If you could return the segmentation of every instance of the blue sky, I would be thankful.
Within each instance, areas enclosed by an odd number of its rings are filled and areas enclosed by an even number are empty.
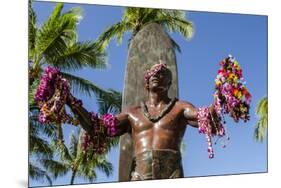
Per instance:
[[[187,18],[193,22],[195,27],[195,32],[193,38],[187,41],[176,33],[171,34],[172,38],[178,43],[181,48],[182,52],[177,54],[178,73],[179,83],[179,98],[192,103],[198,107],[212,103],[212,96],[214,89],[214,79],[219,66],[219,61],[229,54],[235,56],[243,70],[243,75],[247,83],[247,86],[253,97],[251,109],[251,120],[246,123],[234,123],[231,119],[227,118],[227,127],[230,137],[230,141],[226,148],[222,148],[219,146],[214,146],[215,154],[215,158],[210,160],[206,151],[207,147],[206,141],[204,135],[199,135],[197,130],[193,128],[188,128],[184,137],[184,141],[186,145],[186,149],[183,155],[183,162],[184,172],[186,177],[259,172],[265,172],[267,169],[267,141],[261,144],[254,141],[253,136],[254,126],[257,121],[255,113],[256,105],[259,99],[267,94],[267,16],[262,16],[200,12],[188,11]],[[130,33],[125,36],[122,46],[117,44],[115,40],[111,42],[107,51],[108,57],[109,68],[104,70],[94,70],[86,68],[73,74],[81,76],[106,89],[111,88],[122,92],[126,60],[127,62],[127,41],[130,35]],[[78,6],[82,8],[84,17],[78,26],[79,41],[90,40],[94,40],[109,26],[120,20],[124,11],[123,7],[102,6],[98,5],[66,4],[64,11],[74,6]],[[114,170],[113,175],[108,178],[103,174],[98,172],[98,177],[96,182],[109,182],[118,180],[118,164],[119,150],[117,146],[109,153],[108,158],[114,165]],[[40,2],[35,2],[33,7],[36,13],[39,25],[45,21],[56,3]],[[95,99],[76,94],[77,97],[82,99],[86,108],[91,111],[97,111]],[[70,173],[66,176],[58,179],[53,183],[59,185],[64,184],[68,184],[70,180]],[[67,139],[72,129],[70,126],[65,126],[65,135]],[[31,181],[30,186],[43,185],[42,182]],[[77,178],[75,183],[86,183],[83,179]]]

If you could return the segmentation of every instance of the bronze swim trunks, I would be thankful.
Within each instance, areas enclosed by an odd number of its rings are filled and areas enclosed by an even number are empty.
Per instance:
[[[141,180],[162,179],[175,178],[179,178],[183,177],[183,172],[181,158],[181,154],[179,151],[171,150],[149,150],[136,155],[135,158],[135,168],[133,172],[131,174],[131,179],[132,181]]]

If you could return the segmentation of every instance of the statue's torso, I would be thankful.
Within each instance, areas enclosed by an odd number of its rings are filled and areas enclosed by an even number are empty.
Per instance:
[[[183,110],[177,102],[170,111],[157,122],[152,122],[144,115],[140,106],[135,107],[130,109],[128,113],[129,113],[129,119],[132,129],[132,136],[135,150],[135,154],[138,154],[148,150],[169,149],[179,151],[181,141],[183,137],[186,128],[187,120],[183,116]],[[151,110],[152,115],[157,115],[159,112]]]

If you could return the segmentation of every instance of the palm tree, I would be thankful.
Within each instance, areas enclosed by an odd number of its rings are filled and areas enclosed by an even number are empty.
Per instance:
[[[34,94],[39,83],[39,79],[45,66],[51,65],[60,69],[64,77],[70,81],[73,91],[75,92],[79,91],[90,96],[93,92],[100,100],[98,104],[103,105],[106,103],[107,108],[116,109],[118,102],[119,102],[121,106],[121,101],[115,101],[111,97],[113,93],[118,95],[118,92],[111,90],[108,92],[104,90],[87,80],[68,73],[71,71],[75,71],[84,67],[97,68],[106,68],[105,54],[102,50],[98,50],[95,43],[90,41],[82,42],[78,42],[77,29],[77,24],[82,18],[80,8],[73,8],[66,12],[62,12],[63,6],[62,2],[57,4],[46,22],[40,27],[38,25],[35,12],[33,11],[31,0],[29,0],[29,79],[29,98],[30,114],[34,106],[36,109],[36,104],[34,100]],[[30,153],[29,169],[30,177],[37,180],[42,179],[46,179],[52,185],[52,179],[50,178],[48,169],[44,168],[41,163],[37,163],[36,161],[47,161],[50,163],[55,163],[53,156],[56,152],[49,144],[48,139],[57,140],[57,146],[65,150],[62,126],[48,125],[40,126],[37,119],[30,119],[29,128],[29,155]],[[112,101],[112,106],[107,102]],[[46,135],[46,139],[41,138]],[[110,99],[106,102],[105,98]],[[113,144],[117,142],[114,140]]]
[[[264,138],[265,138],[268,125],[268,99],[267,97],[263,97],[258,103],[256,111],[256,113],[259,117],[259,119],[255,127],[254,136],[257,141],[263,142]]]
[[[45,136],[50,137],[55,137],[54,133],[55,127],[52,125],[45,126],[41,126],[38,121],[34,120],[35,119],[30,119],[29,124],[29,174],[31,179],[38,180],[47,180],[50,186],[51,184],[52,186],[52,180],[47,171],[43,168],[41,164],[37,162],[38,157],[39,158],[43,159],[41,158],[52,160],[54,152],[52,148],[49,145],[48,141],[41,137]]]
[[[98,39],[98,43],[102,49],[106,48],[112,38],[116,37],[119,43],[121,43],[124,35],[127,32],[132,32],[132,36],[130,40],[145,26],[150,23],[157,23],[161,25],[166,31],[171,32],[179,32],[184,38],[188,39],[192,37],[193,27],[192,23],[185,18],[185,11],[171,10],[158,9],[142,8],[125,8],[125,10],[121,21],[113,25],[108,28],[102,33]],[[180,47],[176,43],[171,37],[174,47],[180,52]]]
[[[57,4],[46,22],[40,27],[37,24],[36,15],[30,2],[29,7],[29,81],[29,85],[32,85],[35,80],[40,78],[40,74],[45,66],[50,65],[59,68],[62,72],[63,76],[70,81],[74,92],[79,91],[88,95],[91,96],[91,93],[100,94],[107,94],[104,90],[87,80],[69,73],[72,71],[76,71],[85,67],[96,68],[106,68],[105,54],[102,50],[98,50],[95,43],[91,41],[78,42],[77,29],[77,25],[82,17],[80,8],[73,8],[63,13],[62,10],[64,5],[61,3]]]
[[[71,172],[70,185],[74,184],[74,181],[77,176],[82,177],[92,183],[97,177],[95,170],[96,168],[104,172],[108,176],[112,174],[113,168],[112,164],[106,160],[105,156],[101,156],[93,155],[90,157],[89,153],[83,151],[81,147],[80,139],[79,138],[82,132],[78,129],[75,133],[73,131],[70,137],[70,143],[68,148],[63,142],[59,147],[54,141],[52,145],[53,148],[59,151],[59,160],[42,159],[41,161],[44,167],[51,173],[53,178],[55,179],[60,176],[66,175],[69,172]]]

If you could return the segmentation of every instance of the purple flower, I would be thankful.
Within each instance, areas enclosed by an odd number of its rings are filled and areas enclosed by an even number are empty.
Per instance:
[[[103,122],[103,123],[107,128],[107,134],[110,136],[114,136],[116,134],[117,130],[117,125],[118,121],[116,117],[114,115],[110,114],[106,114],[101,117],[101,118]]]

